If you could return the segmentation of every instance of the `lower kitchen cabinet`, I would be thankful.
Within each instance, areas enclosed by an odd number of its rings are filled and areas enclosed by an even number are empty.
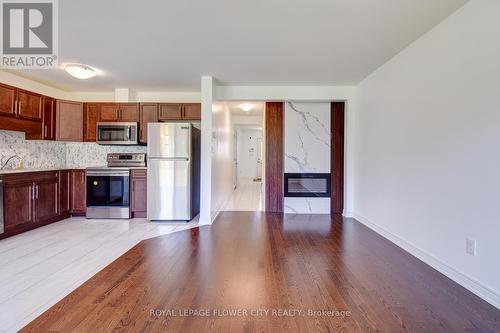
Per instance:
[[[34,188],[34,184],[32,180],[14,177],[8,176],[10,177],[3,177],[4,213],[4,233],[11,231],[16,230],[34,222],[33,200]]]
[[[58,180],[58,171],[47,174],[47,178],[40,179],[34,182],[34,202],[35,222],[43,222],[52,220],[57,218],[58,214],[58,189],[59,185]]]
[[[71,214],[80,215],[84,215],[86,212],[86,174],[85,170],[71,170],[71,201],[70,210]]]
[[[69,216],[71,208],[71,172],[68,170],[60,170],[59,173],[59,196],[58,215],[65,215]]]
[[[69,192],[62,189],[69,184],[69,171],[47,171],[43,172],[22,173],[5,175],[2,176],[4,196],[4,233],[0,235],[0,239],[7,237],[45,225],[69,217],[69,209],[62,209],[62,202],[68,200]]]
[[[147,169],[138,169],[136,170],[131,170],[131,213],[132,217],[146,217],[147,211]]]

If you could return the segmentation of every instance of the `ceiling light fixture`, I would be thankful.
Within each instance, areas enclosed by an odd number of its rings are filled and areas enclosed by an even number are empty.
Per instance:
[[[97,75],[96,71],[92,68],[89,66],[81,64],[66,64],[64,68],[66,72],[73,76],[73,77],[84,80],[87,79],[91,78]]]
[[[254,104],[242,104],[239,106],[243,111],[247,112],[251,111],[255,106]]]

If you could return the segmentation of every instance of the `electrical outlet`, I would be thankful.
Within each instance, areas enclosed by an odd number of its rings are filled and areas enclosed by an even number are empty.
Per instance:
[[[466,240],[466,253],[471,255],[474,256],[476,255],[476,240],[468,238]]]

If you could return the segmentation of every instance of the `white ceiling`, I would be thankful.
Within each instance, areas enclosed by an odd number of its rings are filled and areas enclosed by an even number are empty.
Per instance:
[[[224,102],[228,107],[232,115],[241,116],[262,116],[265,108],[265,103],[260,101],[259,102],[255,101],[226,101],[228,102]],[[254,108],[251,110],[247,112],[241,109],[239,106],[243,104],[253,104]]]
[[[154,0],[59,0],[59,62],[79,62],[94,66],[103,72],[99,77],[83,82],[70,77],[61,70],[18,71],[22,75],[66,90],[79,91],[107,91],[121,86],[144,91],[199,91],[201,75],[212,75],[225,85],[350,85],[358,82],[465,3],[467,0],[260,0],[245,1],[225,0],[172,0],[166,1]]]

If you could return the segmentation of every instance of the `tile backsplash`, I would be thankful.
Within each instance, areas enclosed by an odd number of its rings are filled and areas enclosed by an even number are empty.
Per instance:
[[[128,152],[147,153],[147,147],[143,146],[102,146],[95,143],[82,143],[29,140],[25,140],[25,134],[21,132],[8,131],[0,130],[0,160],[3,164],[11,155],[17,155],[21,158],[14,158],[5,169],[11,169],[16,167],[21,160],[25,168],[76,168],[98,166],[102,166],[106,165],[106,154],[112,152]]]

